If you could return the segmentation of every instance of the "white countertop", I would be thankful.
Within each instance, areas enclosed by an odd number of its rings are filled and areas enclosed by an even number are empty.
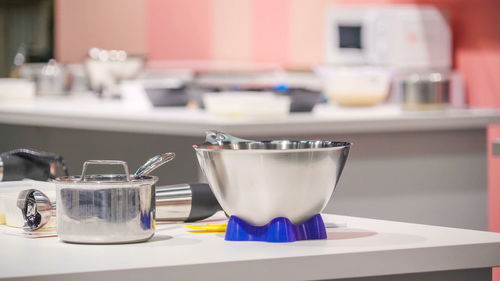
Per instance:
[[[89,245],[67,244],[59,241],[57,237],[32,239],[2,234],[0,238],[0,279],[5,280],[17,277],[26,280],[92,280],[96,278],[110,280],[281,280],[329,279],[424,272],[489,267],[500,265],[500,234],[493,233],[342,216],[323,215],[326,222],[346,222],[348,227],[329,229],[328,240],[304,241],[289,243],[242,242],[225,242],[221,233],[190,233],[180,224],[159,225],[155,238],[145,243],[117,245]]]
[[[254,136],[315,135],[354,133],[467,129],[484,129],[489,123],[500,123],[500,112],[489,109],[455,109],[438,112],[405,112],[394,106],[380,106],[371,108],[349,109],[323,105],[318,105],[313,113],[294,113],[283,119],[251,119],[219,118],[208,115],[202,110],[183,108],[152,108],[140,103],[98,100],[93,98],[39,98],[26,102],[0,101],[0,123],[9,124],[81,129],[191,136],[201,136],[206,129],[213,129],[244,136]]]

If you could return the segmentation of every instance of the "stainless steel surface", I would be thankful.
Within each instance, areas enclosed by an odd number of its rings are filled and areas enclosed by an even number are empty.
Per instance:
[[[500,155],[500,139],[495,139],[492,144],[492,149],[493,155]]]
[[[3,179],[4,171],[4,164],[2,159],[0,156],[0,183]]]
[[[99,244],[128,243],[146,241],[154,235],[155,206],[155,184],[159,178],[152,176],[131,176],[128,171],[128,166],[124,161],[104,160],[93,160],[85,162],[81,177],[65,177],[56,179],[57,209],[57,232],[60,239],[66,242]],[[91,164],[122,165],[125,170],[125,175],[86,175],[86,167]]]
[[[225,133],[213,130],[209,130],[205,132],[206,136],[205,142],[208,143],[216,145],[222,145],[226,143],[233,143],[233,144],[250,142],[254,142],[256,141],[238,138]]]
[[[138,169],[135,173],[135,176],[138,176],[147,175],[157,168],[166,163],[174,159],[175,157],[175,153],[163,153],[165,154],[158,155],[153,157],[140,167]]]
[[[259,141],[244,143],[217,145],[195,145],[194,147],[202,170],[205,174],[216,197],[223,209],[230,215],[235,215],[255,225],[263,225],[277,217],[286,217],[294,223],[300,223],[323,210],[333,192],[348,156],[350,143],[326,141],[297,141],[284,140],[280,141]]]
[[[34,231],[44,226],[55,214],[55,203],[51,202],[48,196],[42,192],[38,190],[34,189],[27,189],[29,190],[24,190],[19,193],[17,201],[17,205],[22,211],[24,222],[23,230],[27,231]]]
[[[191,211],[192,205],[192,193],[191,188],[189,184],[180,184],[178,185],[161,186],[156,188],[156,219],[159,221],[186,221]]]
[[[401,84],[402,88],[402,104],[404,109],[411,110],[426,110],[441,109],[450,103],[450,78],[446,75],[439,73],[429,73],[425,74],[413,74],[402,80]]]

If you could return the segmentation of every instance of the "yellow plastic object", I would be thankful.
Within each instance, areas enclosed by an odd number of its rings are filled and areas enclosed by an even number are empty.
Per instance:
[[[195,233],[210,233],[225,232],[226,230],[227,224],[204,224],[200,225],[184,225],[185,228],[191,229],[190,232]]]

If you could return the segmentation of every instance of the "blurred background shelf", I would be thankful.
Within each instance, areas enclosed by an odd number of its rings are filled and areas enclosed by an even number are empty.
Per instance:
[[[313,113],[293,113],[286,117],[265,119],[253,118],[221,118],[212,116],[201,110],[181,107],[154,108],[135,106],[135,104],[118,101],[104,101],[92,98],[38,98],[28,102],[10,102],[0,103],[0,123],[8,124],[75,129],[80,129],[154,134],[202,137],[205,130],[214,129],[237,135],[254,136],[268,138],[285,135],[306,136],[317,134],[337,135],[348,133],[368,133],[459,130],[484,129],[491,123],[500,122],[500,111],[491,109],[452,109],[444,111],[426,112],[406,112],[394,105],[388,105],[369,108],[344,108],[328,105],[317,105]]]

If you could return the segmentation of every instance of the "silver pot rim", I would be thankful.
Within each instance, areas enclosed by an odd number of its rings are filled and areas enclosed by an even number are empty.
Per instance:
[[[133,183],[144,183],[153,184],[158,181],[158,176],[134,176],[130,175],[129,180],[127,180],[127,174],[92,174],[90,175],[85,175],[82,181],[81,176],[73,176],[61,177],[51,180],[56,183],[69,183],[86,185],[91,184],[110,184],[125,185]]]

